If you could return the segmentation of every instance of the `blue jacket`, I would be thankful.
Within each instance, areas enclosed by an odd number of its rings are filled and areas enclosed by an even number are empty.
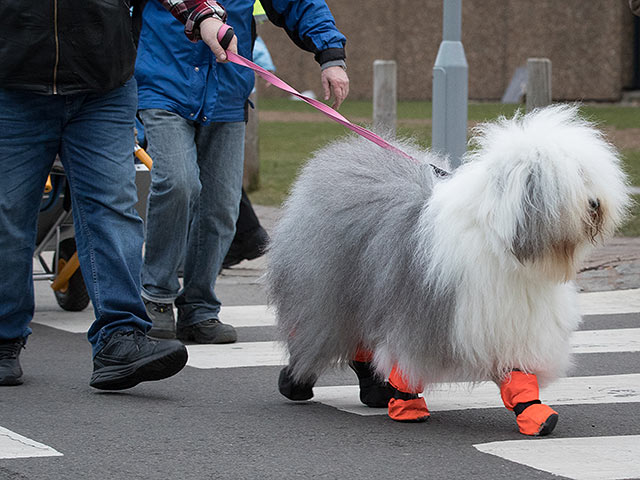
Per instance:
[[[176,113],[185,118],[204,124],[211,122],[233,122],[245,120],[245,105],[254,85],[254,75],[251,70],[231,63],[219,64],[207,45],[202,41],[191,43],[183,33],[184,26],[179,22],[156,1],[150,1],[144,6],[135,72],[139,91],[139,109],[159,108]],[[285,29],[293,41],[303,49],[313,52],[319,63],[345,58],[344,50],[345,38],[337,29],[333,18],[324,0],[261,0],[269,19],[275,24]],[[251,59],[255,28],[252,14],[254,0],[227,0],[221,2],[228,13],[227,23],[234,28],[238,41],[238,54]]]

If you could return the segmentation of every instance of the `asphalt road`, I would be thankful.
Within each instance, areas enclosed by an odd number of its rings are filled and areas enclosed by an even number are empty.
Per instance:
[[[219,280],[218,293],[227,309],[223,320],[236,319],[240,342],[232,346],[189,346],[190,362],[180,374],[164,381],[147,383],[119,393],[98,392],[87,385],[91,374],[90,348],[83,330],[92,320],[91,308],[75,314],[59,309],[46,282],[36,282],[37,306],[31,339],[21,357],[25,375],[25,385],[0,389],[0,479],[327,479],[549,479],[563,477],[581,479],[640,478],[640,335],[640,290],[629,290],[626,297],[585,297],[585,321],[576,339],[576,365],[569,379],[563,380],[541,396],[561,414],[554,434],[540,440],[519,435],[512,413],[501,406],[497,388],[485,384],[472,391],[455,389],[426,395],[433,417],[424,424],[401,424],[389,420],[383,412],[359,407],[355,375],[348,371],[335,371],[320,378],[313,401],[296,404],[288,401],[277,392],[276,381],[284,358],[275,341],[275,331],[258,278],[262,267],[260,260],[225,273]]]

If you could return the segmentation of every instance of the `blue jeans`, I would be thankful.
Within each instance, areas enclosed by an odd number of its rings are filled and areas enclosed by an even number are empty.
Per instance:
[[[142,295],[145,299],[161,303],[175,303],[178,310],[178,326],[188,326],[210,319],[218,318],[220,303],[214,292],[215,282],[224,258],[233,239],[241,194],[243,167],[245,122],[230,122],[202,125],[165,110],[149,109],[138,112],[145,127],[149,155],[153,158],[152,179],[147,207],[145,252],[142,273]],[[180,288],[178,274],[181,264],[184,270],[183,289]]]
[[[103,94],[39,95],[24,91],[0,89],[0,273],[0,339],[10,339],[28,336],[31,332],[29,325],[34,313],[34,295],[32,273],[32,261],[35,245],[38,214],[46,179],[56,155],[60,155],[70,185],[76,242],[83,276],[93,305],[96,319],[87,333],[95,355],[116,329],[150,329],[150,324],[139,294],[143,228],[141,220],[134,207],[137,198],[133,157],[133,126],[137,101],[136,84],[133,78],[123,86]]]

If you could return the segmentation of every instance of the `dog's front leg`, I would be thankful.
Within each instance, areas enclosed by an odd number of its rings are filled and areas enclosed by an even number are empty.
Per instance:
[[[537,376],[533,374],[528,374],[518,370],[513,370],[500,384],[501,397],[506,408],[514,412],[520,432],[525,435],[542,436],[550,434],[554,429],[558,419],[558,414],[548,406],[540,402]]]
[[[396,421],[407,422],[422,422],[427,420],[430,416],[425,400],[419,396],[423,389],[422,386],[418,386],[412,387],[407,383],[398,367],[395,365],[389,377],[389,383],[395,390],[393,397],[389,400],[388,409],[388,414],[390,418]]]

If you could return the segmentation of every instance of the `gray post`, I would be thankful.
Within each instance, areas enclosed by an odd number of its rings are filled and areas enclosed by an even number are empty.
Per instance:
[[[377,132],[389,133],[391,136],[395,136],[396,132],[397,114],[397,65],[395,61],[375,60],[373,66],[373,86],[374,90],[373,101],[373,129]]]
[[[551,75],[551,71],[552,65],[550,60],[546,58],[529,58],[527,61],[527,78],[526,97],[526,110],[528,112],[536,108],[541,108],[551,104],[552,100]]]
[[[259,185],[259,154],[258,115],[258,106],[257,81],[256,84],[256,90],[250,94],[249,100],[255,105],[253,109],[249,107],[248,112],[248,121],[246,127],[245,138],[244,161],[243,186],[246,191],[252,191],[257,189]]]
[[[466,151],[467,137],[468,75],[468,67],[461,39],[462,0],[443,0],[443,37],[433,69],[433,93],[432,98],[433,106],[432,141],[434,150],[449,157],[453,169],[461,163],[461,158]]]

